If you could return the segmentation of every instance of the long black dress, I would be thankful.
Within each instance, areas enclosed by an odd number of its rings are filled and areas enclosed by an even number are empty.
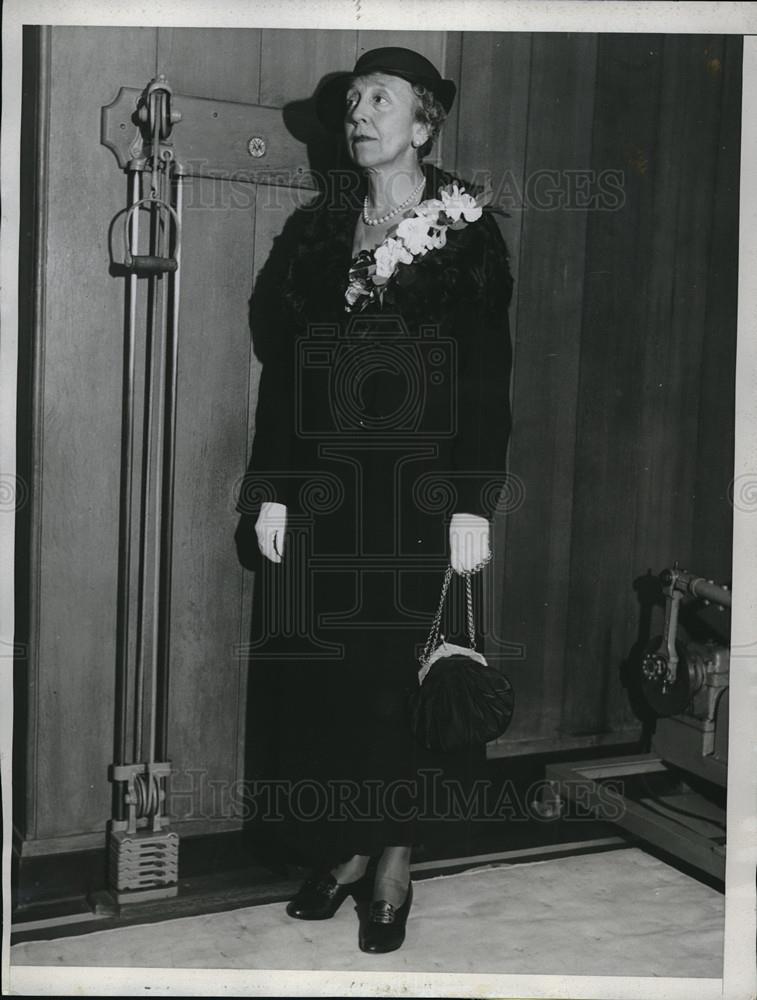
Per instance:
[[[459,231],[447,230],[447,245],[399,269],[381,304],[356,314],[346,312],[344,297],[363,190],[336,183],[315,208],[300,209],[290,218],[256,284],[250,310],[255,349],[263,364],[252,454],[237,506],[251,532],[262,500],[285,503],[288,514],[285,556],[280,565],[262,559],[256,575],[248,732],[249,777],[255,781],[254,817],[312,861],[377,853],[386,845],[417,844],[423,837],[423,821],[440,821],[438,802],[427,802],[428,777],[420,783],[419,772],[468,775],[484,760],[484,747],[459,755],[435,755],[416,746],[410,733],[406,702],[417,683],[418,655],[429,631],[449,553],[449,520],[456,511],[491,517],[504,476],[510,423],[509,390],[511,351],[507,312],[512,286],[505,247],[496,222],[488,212]],[[453,176],[426,164],[424,198],[434,197]]]

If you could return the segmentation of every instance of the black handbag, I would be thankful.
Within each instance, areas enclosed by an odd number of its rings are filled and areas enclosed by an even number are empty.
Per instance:
[[[449,565],[445,573],[439,605],[424,650],[419,659],[418,687],[413,692],[410,699],[412,731],[421,744],[430,750],[449,751],[485,743],[502,735],[510,724],[514,707],[514,692],[510,681],[502,671],[489,664],[483,655],[476,650],[475,630],[470,573],[457,574],[465,579],[469,648],[448,642],[440,631],[445,603],[453,572]]]

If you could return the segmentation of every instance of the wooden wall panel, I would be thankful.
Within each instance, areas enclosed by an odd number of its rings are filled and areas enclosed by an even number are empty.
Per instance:
[[[562,678],[561,657],[567,627],[565,598],[569,578],[570,526],[573,497],[573,467],[584,272],[586,213],[561,209],[548,190],[556,188],[558,198],[567,197],[566,170],[587,170],[591,162],[591,136],[597,37],[544,35],[533,37],[528,112],[524,196],[526,200],[520,246],[519,293],[517,302],[512,437],[508,470],[522,481],[523,505],[509,514],[504,564],[502,636],[525,647],[523,662],[510,662],[510,673],[518,688],[518,713],[497,752],[518,741],[553,740],[561,719]]]
[[[638,499],[636,556],[642,566],[681,557],[688,564],[693,512],[693,490],[698,460],[697,452],[699,389],[705,328],[706,281],[712,223],[712,203],[720,114],[721,76],[709,72],[706,48],[721,49],[722,41],[699,36],[665,36],[664,41],[656,162],[652,169],[655,225],[649,266],[649,313],[641,315],[642,329],[646,328],[644,360],[645,374],[636,439],[647,455],[648,474],[641,476]]]
[[[707,52],[710,72],[722,76],[715,170],[711,236],[706,284],[707,294],[704,316],[705,329],[701,367],[697,462],[695,477],[690,570],[724,583],[731,580],[732,516],[729,488],[733,476],[734,430],[735,419],[734,404],[735,336],[737,308],[740,133],[742,104],[741,71],[743,38],[728,35],[720,53]],[[727,616],[723,615],[720,626],[726,625]]]
[[[34,596],[38,585],[39,523],[37,513],[40,479],[39,448],[42,436],[37,415],[42,387],[37,375],[41,365],[42,339],[37,333],[40,314],[44,308],[44,293],[40,283],[41,247],[45,245],[47,217],[44,188],[46,173],[49,73],[49,32],[37,26],[26,26],[23,30],[22,55],[22,105],[19,194],[20,204],[19,262],[18,376],[16,408],[16,474],[19,484],[26,484],[26,499],[17,504],[14,545],[17,554],[14,583],[13,746],[13,823],[19,835],[25,834],[28,822],[33,825],[35,790],[33,786],[34,748],[33,742],[35,679],[38,662],[36,646],[38,602]]]
[[[660,38],[649,36],[603,36],[600,40],[594,132],[594,170],[622,172],[621,202],[611,211],[591,213],[586,252],[586,291],[582,338],[579,416],[576,430],[574,515],[572,521],[572,557],[567,592],[569,627],[565,656],[565,731],[570,736],[612,731],[611,716],[626,700],[620,684],[620,665],[634,639],[633,579],[638,570],[634,543],[638,498],[651,477],[650,440],[640,438],[639,416],[655,404],[661,393],[645,368],[656,349],[665,351],[652,315],[666,316],[666,301],[656,305],[667,285],[655,292],[654,282],[664,282],[674,243],[672,192],[660,188],[665,179],[673,185],[677,176],[661,153],[658,108],[663,68]],[[654,240],[658,241],[655,267],[649,267]],[[642,519],[639,529],[651,527]]]
[[[351,70],[357,57],[357,32],[344,30],[314,31],[303,31],[299,29],[266,29],[263,33],[263,43],[261,55],[261,80],[260,103],[267,106],[282,107],[288,102],[302,100],[311,96],[318,84],[325,75],[343,70]]]
[[[157,50],[156,71],[165,73],[175,93],[220,100],[254,103],[259,102],[261,57],[260,53],[262,33],[260,29],[246,28],[226,29],[204,28],[158,28],[157,33]]]
[[[154,30],[57,27],[51,29],[50,166],[46,191],[48,222],[45,262],[44,369],[36,374],[42,382],[42,455],[42,492],[38,502],[41,560],[34,570],[38,587],[39,634],[30,669],[34,672],[29,764],[33,797],[25,824],[28,837],[51,838],[81,831],[102,831],[111,811],[107,767],[112,760],[115,645],[115,604],[118,538],[118,497],[123,306],[123,283],[109,276],[108,230],[111,220],[126,202],[126,186],[109,150],[100,144],[99,107],[110,102],[124,82],[149,76],[154,66]]]
[[[251,288],[255,186],[249,185],[250,202],[242,207],[228,198],[228,184],[194,178],[196,208],[185,210],[177,417],[176,504],[172,584],[171,659],[169,713],[169,750],[180,784],[182,771],[202,769],[211,780],[232,782],[237,776],[238,756],[243,738],[243,712],[246,664],[236,655],[239,627],[242,574],[233,541],[237,518],[234,506],[234,486],[246,462],[247,434],[246,414],[250,347],[247,305]]]
[[[419,31],[383,29],[381,30],[360,30],[357,34],[357,54],[358,58],[363,52],[376,48],[387,46],[396,46],[410,48],[428,58],[440,71],[445,64],[445,56],[446,34],[440,31]]]
[[[582,370],[581,422],[575,474],[583,490],[573,527],[574,560],[571,573],[570,636],[566,651],[566,731],[580,734],[595,726],[612,732],[631,719],[629,701],[620,683],[625,663],[636,639],[641,613],[633,582],[649,569],[656,573],[677,558],[689,563],[695,480],[700,459],[697,446],[706,288],[721,80],[709,72],[703,52],[707,44],[718,50],[718,41],[669,36],[642,49],[644,39],[607,39],[610,57],[605,66],[629,65],[629,53],[637,52],[633,86],[637,95],[654,76],[648,61],[657,61],[659,83],[656,94],[650,90],[644,120],[650,122],[653,105],[658,109],[656,130],[647,149],[642,185],[629,184],[624,210],[594,219],[588,267],[615,271],[607,283],[596,282],[587,303]],[[622,100],[607,108],[607,121],[596,121],[596,136],[621,135],[617,109]],[[605,585],[611,566],[616,567],[613,587]],[[583,393],[591,393],[591,407],[583,405]]]
[[[454,173],[458,168],[458,128],[460,112],[460,83],[463,72],[462,54],[464,36],[462,32],[447,32],[444,55],[444,65],[438,67],[443,77],[450,78],[458,84],[458,92],[430,157],[433,162]]]
[[[508,247],[515,284],[510,313],[514,334],[518,309],[520,244],[524,216],[523,195],[525,188],[526,154],[532,43],[532,35],[525,33],[470,32],[463,35],[458,99],[459,119],[457,134],[457,168],[462,177],[475,182],[477,176],[489,173],[494,194],[494,202],[510,214],[510,218],[497,217]]]

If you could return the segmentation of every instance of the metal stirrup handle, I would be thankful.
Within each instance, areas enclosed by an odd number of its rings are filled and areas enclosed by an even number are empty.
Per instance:
[[[175,209],[166,202],[159,198],[146,197],[132,203],[125,215],[123,232],[124,248],[124,265],[129,269],[143,270],[149,273],[158,273],[177,270],[181,247],[181,222]],[[135,254],[130,243],[130,222],[135,211],[145,204],[155,206],[160,211],[168,213],[174,224],[175,247],[173,257],[157,257]]]

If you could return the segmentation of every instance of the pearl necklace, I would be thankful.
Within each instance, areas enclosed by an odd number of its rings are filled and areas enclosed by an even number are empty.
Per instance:
[[[370,219],[367,214],[368,208],[368,196],[366,195],[364,199],[362,218],[364,223],[369,226],[376,226],[385,222],[397,215],[420,193],[426,182],[425,175],[408,197],[399,205],[389,212],[375,219]]]

